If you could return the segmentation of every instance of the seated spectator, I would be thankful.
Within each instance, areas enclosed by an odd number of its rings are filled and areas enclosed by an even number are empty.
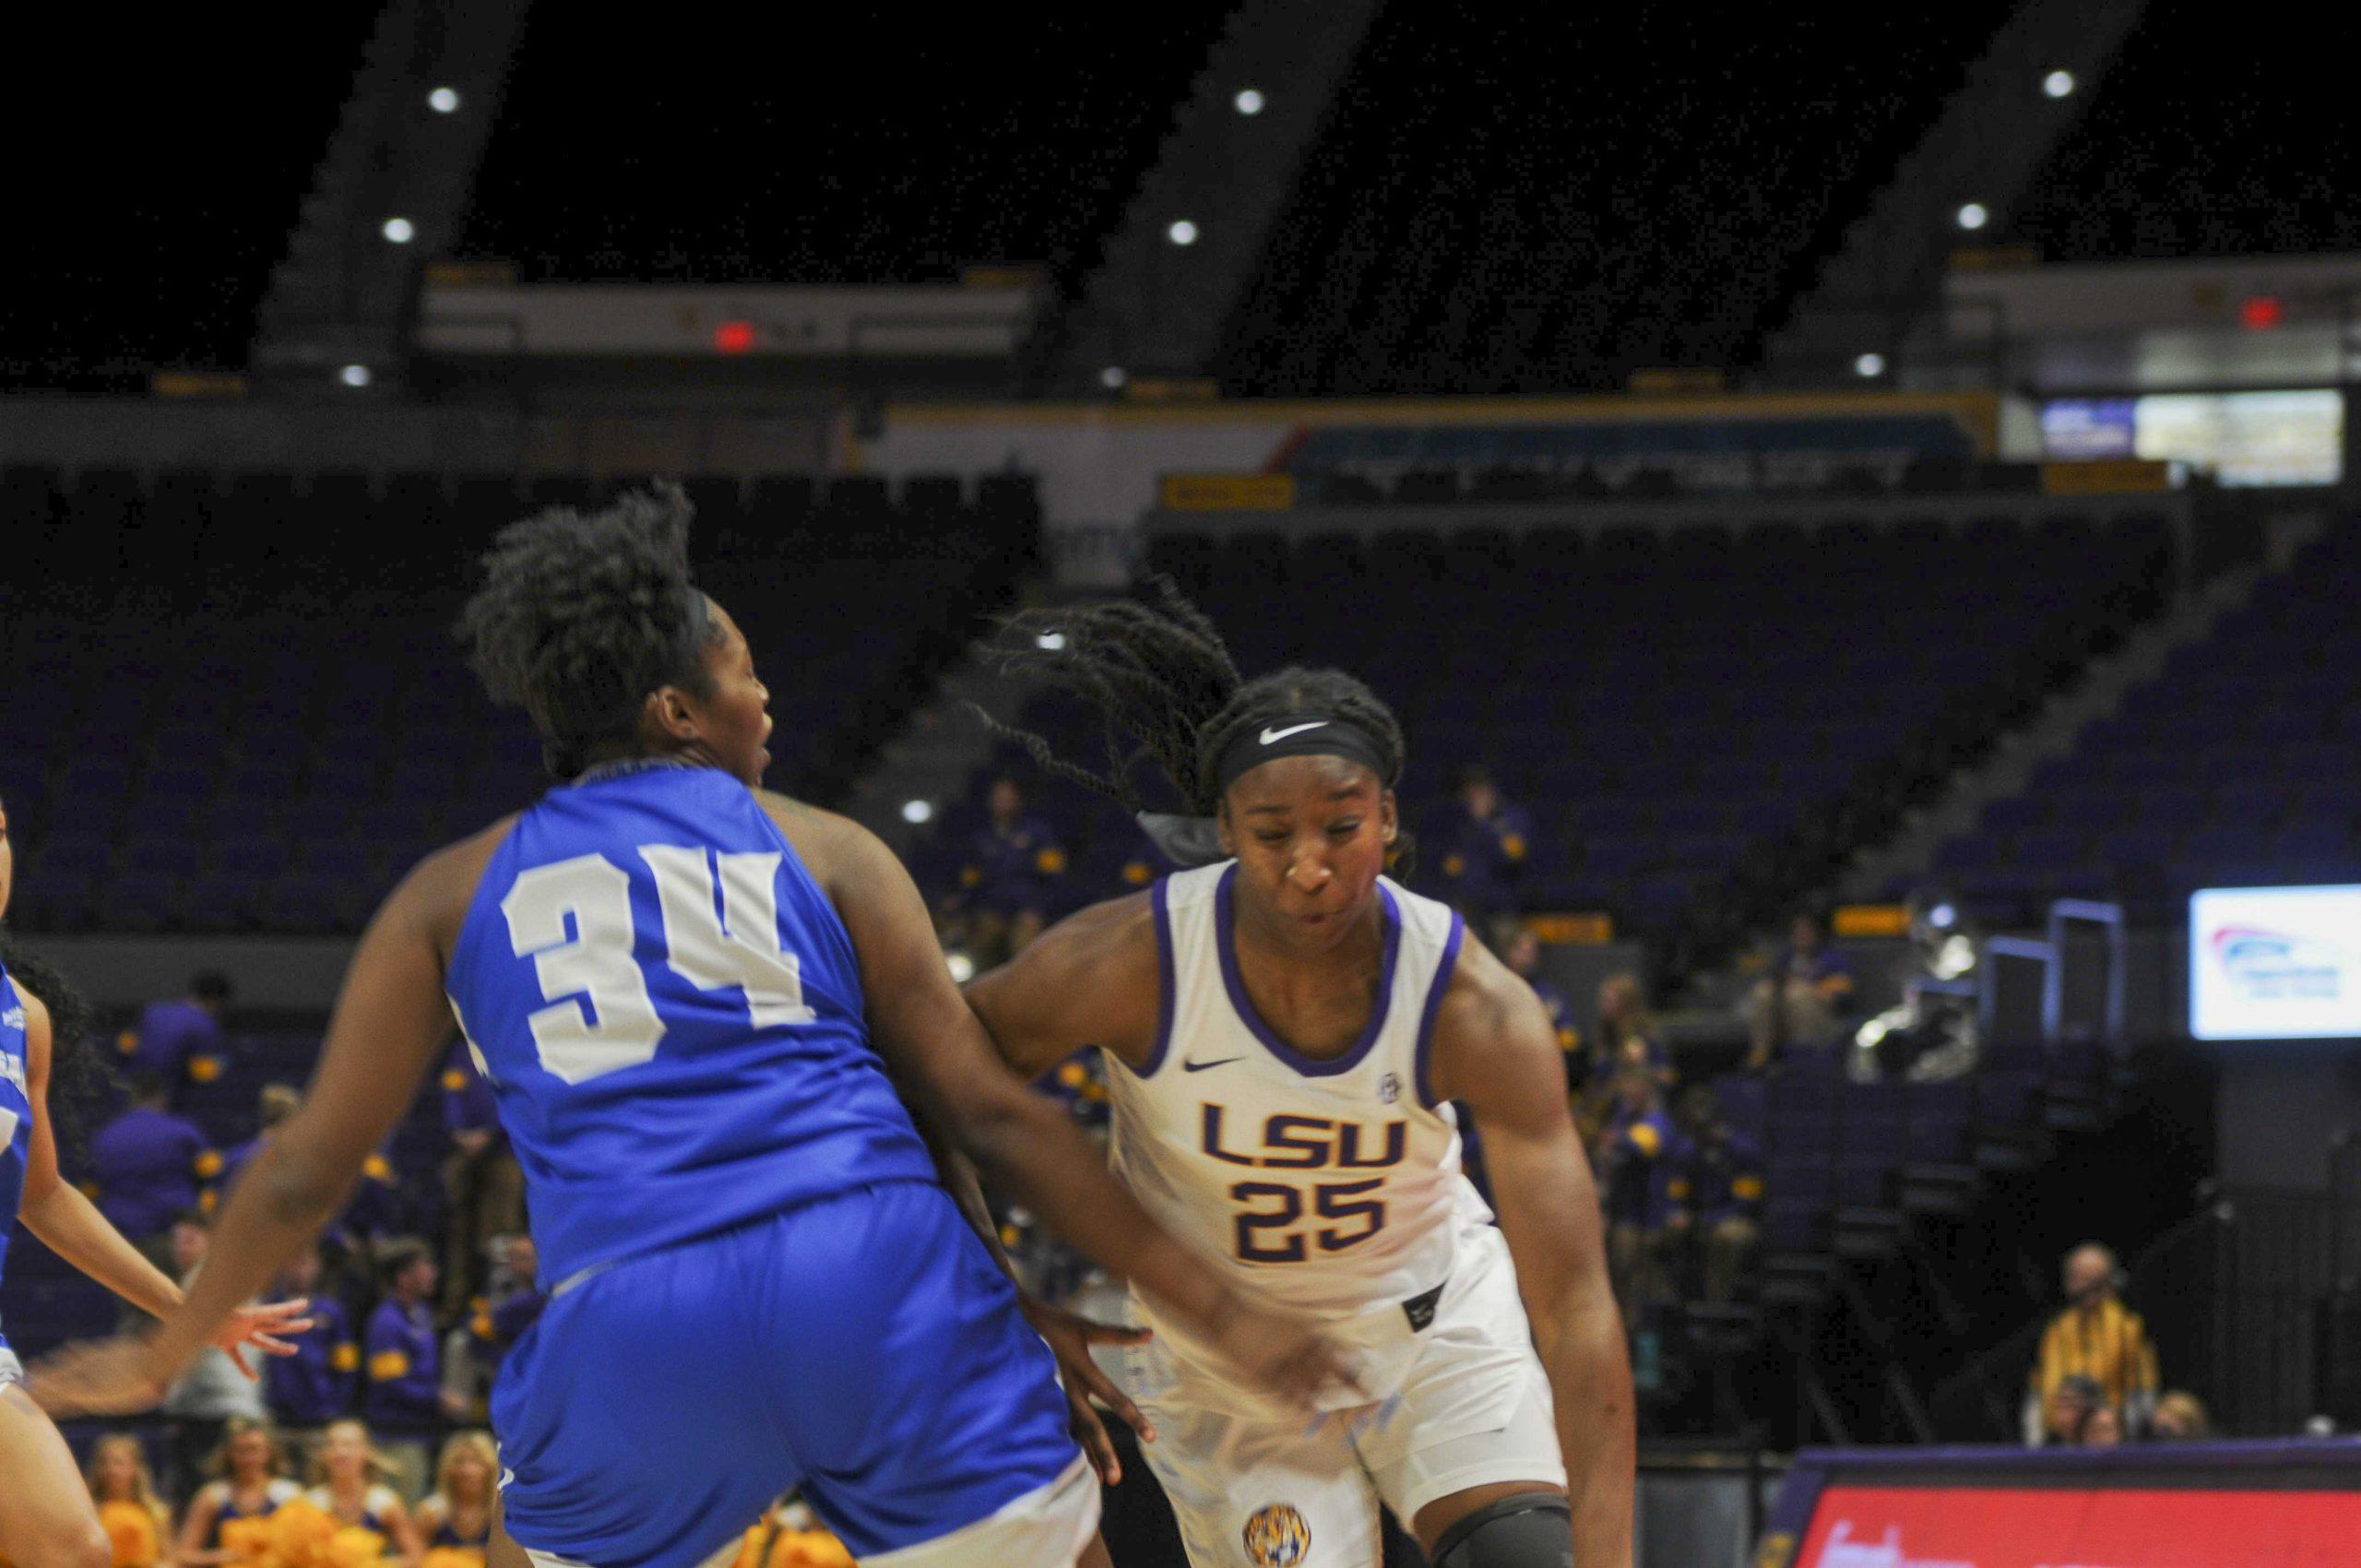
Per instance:
[[[1702,1262],[1701,1300],[1725,1303],[1733,1299],[1737,1279],[1759,1241],[1762,1201],[1764,1193],[1762,1151],[1753,1140],[1731,1126],[1712,1089],[1701,1085],[1683,1095],[1677,1118],[1688,1154],[1688,1200]]]
[[[1576,1122],[1587,1144],[1602,1135],[1615,1108],[1618,1079],[1626,1066],[1639,1064],[1667,1093],[1678,1080],[1671,1058],[1648,1007],[1639,976],[1626,972],[1601,981],[1596,1001],[1598,1026],[1579,1054],[1580,1091],[1576,1107]]]
[[[2091,1409],[2083,1420],[2077,1445],[2086,1448],[2112,1448],[2120,1446],[2124,1440],[2123,1422],[2114,1407],[2102,1404]]]
[[[1678,1133],[1664,1110],[1660,1085],[1643,1066],[1624,1070],[1615,1081],[1615,1107],[1599,1146],[1600,1179],[1614,1293],[1627,1324],[1636,1324],[1639,1307],[1665,1300],[1670,1292],[1664,1262],[1667,1242],[1678,1233],[1676,1184],[1683,1161]]]
[[[254,1527],[303,1492],[300,1484],[285,1475],[284,1456],[277,1436],[266,1423],[249,1420],[231,1422],[209,1467],[216,1479],[196,1491],[186,1510],[174,1553],[175,1568],[241,1568],[262,1560],[266,1553]]]
[[[1849,966],[1842,955],[1826,946],[1820,921],[1809,913],[1798,913],[1791,921],[1787,944],[1776,955],[1765,978],[1750,992],[1746,1010],[1751,1042],[1746,1066],[1758,1072],[1792,1049],[1825,1049],[1836,1041],[1856,988]]]
[[[265,1143],[272,1130],[292,1114],[301,1105],[301,1093],[295,1087],[282,1083],[264,1084],[257,1096],[257,1131],[255,1136],[234,1146],[221,1156],[215,1191],[225,1199],[241,1172]]]
[[[967,927],[967,941],[984,968],[1005,961],[1040,933],[1070,861],[1066,848],[1046,820],[1026,814],[1023,790],[1013,778],[1002,777],[992,780],[988,792],[986,820],[968,840],[959,873],[960,888],[957,902]]]
[[[1542,946],[1538,935],[1528,927],[1517,925],[1506,927],[1497,946],[1510,969],[1526,981],[1543,1005],[1565,1061],[1570,1092],[1579,1087],[1584,1073],[1581,1057],[1582,1037],[1573,1021],[1571,1000],[1564,992],[1539,972]]]
[[[159,1568],[165,1561],[170,1522],[167,1512],[157,1494],[143,1449],[136,1435],[118,1432],[101,1437],[93,1447],[87,1479],[101,1525],[112,1543],[112,1568]]]
[[[167,1390],[161,1408],[172,1425],[171,1485],[175,1492],[184,1496],[196,1488],[210,1455],[221,1447],[232,1421],[261,1422],[266,1413],[259,1384],[229,1352],[209,1345],[196,1356],[186,1372]],[[176,1219],[170,1229],[171,1274],[184,1288],[192,1281],[210,1244],[209,1218],[194,1209]]]
[[[1532,821],[1525,810],[1503,798],[1485,768],[1471,766],[1459,771],[1455,802],[1439,819],[1422,844],[1422,853],[1432,855],[1437,874],[1435,895],[1457,908],[1472,921],[1479,922],[1518,909],[1518,887],[1534,842]]]
[[[445,1559],[436,1568],[482,1568],[493,1511],[498,1467],[496,1449],[489,1434],[480,1430],[456,1433],[445,1443],[436,1464],[433,1491],[417,1508],[413,1524],[430,1562],[434,1562],[433,1553],[445,1551],[466,1554],[463,1560]]]
[[[433,1253],[423,1241],[404,1237],[386,1245],[380,1257],[387,1291],[368,1320],[362,1345],[363,1388],[362,1412],[371,1429],[378,1434],[386,1463],[404,1497],[423,1492],[432,1447],[439,1438],[447,1406],[440,1384],[440,1346],[429,1302],[433,1296],[437,1271]]]
[[[459,1316],[471,1300],[484,1291],[492,1240],[524,1229],[523,1185],[520,1170],[497,1118],[495,1096],[463,1040],[454,1046],[441,1080],[443,1114],[452,1145],[441,1169],[445,1196],[442,1312],[448,1317]]]
[[[170,1254],[160,1241],[180,1216],[200,1206],[202,1184],[219,1171],[219,1158],[196,1124],[166,1109],[167,1087],[155,1074],[143,1071],[131,1081],[132,1104],[96,1133],[89,1147],[90,1176],[101,1214],[161,1267]]]
[[[2156,1360],[2140,1316],[2124,1306],[2118,1294],[2126,1282],[2113,1252],[2102,1244],[2087,1241],[2068,1254],[2060,1273],[2069,1305],[2051,1321],[2042,1337],[2038,1358],[2030,1377],[2024,1417],[2027,1445],[2037,1446],[2043,1435],[2062,1436],[2049,1414],[2054,1395],[2069,1378],[2082,1378],[2096,1385],[2095,1406],[2112,1409],[2129,1432],[2140,1431],[2154,1401],[2159,1382]]]
[[[2168,1442],[2202,1440],[2212,1435],[2209,1415],[2202,1402],[2187,1390],[2171,1390],[2160,1396],[2148,1422],[2147,1434],[2151,1441]]]
[[[349,1418],[330,1423],[311,1460],[312,1486],[304,1494],[305,1501],[344,1526],[357,1526],[382,1538],[390,1554],[402,1563],[416,1562],[421,1548],[404,1501],[382,1478],[389,1471],[388,1462],[373,1447],[369,1431],[362,1422]]]
[[[270,1294],[273,1300],[308,1299],[312,1327],[288,1338],[297,1348],[293,1357],[268,1357],[263,1369],[266,1397],[277,1423],[293,1439],[314,1435],[328,1423],[350,1413],[361,1354],[350,1313],[342,1301],[323,1288],[321,1256],[316,1242],[305,1245],[281,1273]]]
[[[2062,1378],[2043,1403],[2039,1435],[2033,1441],[2035,1446],[2079,1446],[2089,1416],[2101,1401],[2102,1394],[2094,1379],[2077,1375]]]
[[[135,1025],[118,1038],[117,1046],[124,1059],[118,1065],[126,1075],[152,1075],[163,1087],[166,1105],[176,1101],[181,1085],[191,1077],[207,1082],[218,1075],[226,1050],[221,1019],[233,993],[227,977],[209,970],[194,976],[184,997],[148,1004]]]

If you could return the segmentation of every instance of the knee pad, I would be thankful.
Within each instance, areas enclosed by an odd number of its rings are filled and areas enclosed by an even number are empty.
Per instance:
[[[1433,1560],[1436,1568],[1573,1568],[1570,1503],[1564,1496],[1536,1492],[1507,1497],[1482,1507],[1454,1524],[1439,1538]]]

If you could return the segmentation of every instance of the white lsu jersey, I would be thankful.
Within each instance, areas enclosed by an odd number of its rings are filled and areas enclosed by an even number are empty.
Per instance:
[[[1320,1317],[1373,1389],[1390,1386],[1393,1371],[1416,1354],[1420,1318],[1491,1215],[1463,1173],[1457,1113],[1430,1091],[1429,1059],[1435,1016],[1463,944],[1462,921],[1450,908],[1380,880],[1384,944],[1377,995],[1362,1036],[1335,1059],[1311,1059],[1292,1049],[1258,1014],[1237,968],[1233,861],[1172,875],[1153,888],[1162,982],[1160,1028],[1141,1072],[1109,1058],[1113,1169],[1155,1219],[1214,1263],[1243,1293]],[[1191,1379],[1198,1395],[1228,1405],[1214,1357],[1145,1299],[1140,1310],[1183,1368],[1213,1375]]]

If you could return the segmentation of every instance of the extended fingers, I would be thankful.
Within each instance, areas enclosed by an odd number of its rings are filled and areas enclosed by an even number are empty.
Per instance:
[[[1071,1433],[1082,1447],[1103,1484],[1111,1486],[1119,1483],[1121,1478],[1120,1459],[1109,1434],[1088,1398],[1076,1392],[1069,1392]]]
[[[1085,1367],[1074,1369],[1089,1395],[1104,1404],[1145,1442],[1155,1442],[1156,1434],[1153,1424],[1127,1395],[1094,1363],[1086,1363]]]
[[[1106,1324],[1077,1318],[1074,1324],[1086,1343],[1130,1346],[1144,1344],[1153,1337],[1153,1332],[1148,1328]]]

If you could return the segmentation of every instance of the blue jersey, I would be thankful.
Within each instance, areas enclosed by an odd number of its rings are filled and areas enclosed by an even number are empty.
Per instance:
[[[27,1019],[23,1000],[4,968],[0,967],[0,1274],[4,1274],[7,1247],[20,1203],[30,1157],[31,1112],[27,1056]]]
[[[869,1041],[855,953],[836,910],[753,792],[718,769],[655,765],[604,771],[551,792],[522,814],[490,861],[458,937],[446,980],[454,1010],[488,1079],[524,1175],[545,1288],[593,1268],[879,1182],[935,1180],[934,1165]]]

